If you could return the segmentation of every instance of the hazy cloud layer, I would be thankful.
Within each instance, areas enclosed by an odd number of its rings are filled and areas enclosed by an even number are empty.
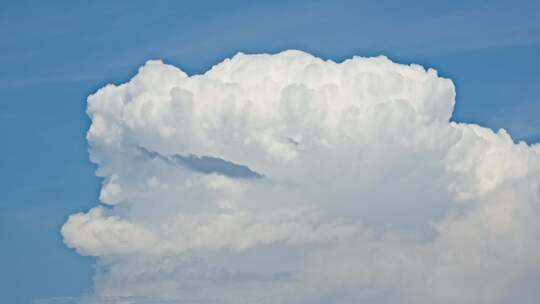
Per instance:
[[[65,243],[80,254],[99,256],[94,291],[84,302],[138,303],[424,303],[505,303],[512,299],[531,302],[540,292],[528,287],[539,281],[540,237],[539,215],[540,147],[514,142],[504,130],[495,133],[481,126],[449,122],[454,106],[455,92],[453,83],[418,65],[398,65],[383,57],[370,58],[356,57],[340,63],[325,61],[300,51],[288,51],[273,55],[237,55],[218,64],[203,75],[188,76],[176,67],[149,60],[127,84],[106,86],[88,98],[88,113],[93,121],[87,135],[92,159],[98,166],[97,174],[104,178],[100,196],[101,204],[85,213],[72,214],[62,229]]]

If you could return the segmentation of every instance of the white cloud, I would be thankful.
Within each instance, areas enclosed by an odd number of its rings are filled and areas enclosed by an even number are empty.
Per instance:
[[[499,303],[523,291],[516,283],[539,274],[540,242],[539,212],[540,147],[514,143],[504,129],[496,133],[479,126],[449,122],[454,104],[454,83],[421,66],[396,64],[384,57],[369,58],[355,57],[338,64],[297,51],[288,51],[273,55],[237,55],[218,64],[203,75],[188,76],[178,68],[150,60],[128,84],[106,86],[88,98],[88,112],[93,122],[87,134],[92,160],[98,164],[98,175],[105,178],[99,200],[111,208],[101,206],[71,216],[62,229],[65,243],[82,254],[99,256],[94,296],[86,300],[158,298],[168,301],[210,303],[266,302],[271,303],[347,303],[351,302],[392,303],[397,301],[423,303]]]

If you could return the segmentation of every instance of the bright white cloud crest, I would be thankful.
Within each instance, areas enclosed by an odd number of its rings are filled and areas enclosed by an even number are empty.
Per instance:
[[[155,298],[174,303],[453,303],[502,303],[523,294],[523,286],[539,281],[540,238],[539,209],[540,147],[514,142],[504,130],[495,133],[479,126],[449,122],[453,110],[455,93],[453,83],[420,66],[396,64],[384,57],[369,58],[355,57],[340,63],[325,61],[300,51],[288,51],[273,55],[237,55],[218,64],[203,75],[189,76],[177,68],[158,61],[148,61],[127,84],[106,86],[88,98],[88,112],[93,122],[87,134],[91,156],[104,180],[100,196],[101,205],[85,213],[72,214],[62,229],[65,243],[81,254],[99,256],[94,295],[87,301],[99,301],[98,296],[113,299]]]

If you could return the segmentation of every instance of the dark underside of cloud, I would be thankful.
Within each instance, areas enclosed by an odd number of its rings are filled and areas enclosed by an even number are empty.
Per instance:
[[[185,156],[176,154],[166,156],[154,151],[150,151],[142,147],[136,147],[145,156],[155,159],[159,159],[167,163],[172,165],[176,164],[192,171],[207,174],[215,173],[233,178],[262,178],[265,176],[252,170],[246,166],[237,164],[220,158],[209,156],[199,156],[191,154]]]

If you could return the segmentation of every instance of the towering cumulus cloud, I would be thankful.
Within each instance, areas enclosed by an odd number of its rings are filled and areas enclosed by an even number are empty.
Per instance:
[[[177,68],[158,61],[148,61],[130,81],[121,85],[107,85],[88,98],[88,113],[93,121],[87,135],[91,158],[98,166],[97,174],[104,178],[99,205],[84,213],[72,214],[61,230],[66,244],[81,254],[99,257],[93,292],[84,302],[98,303],[324,303],[536,303],[540,281],[540,146],[515,143],[503,129],[497,132],[475,125],[450,122],[455,96],[453,82],[417,65],[399,65],[384,57],[356,57],[337,64],[296,50],[273,55],[246,55],[241,53],[214,66],[206,74],[189,76]]]

